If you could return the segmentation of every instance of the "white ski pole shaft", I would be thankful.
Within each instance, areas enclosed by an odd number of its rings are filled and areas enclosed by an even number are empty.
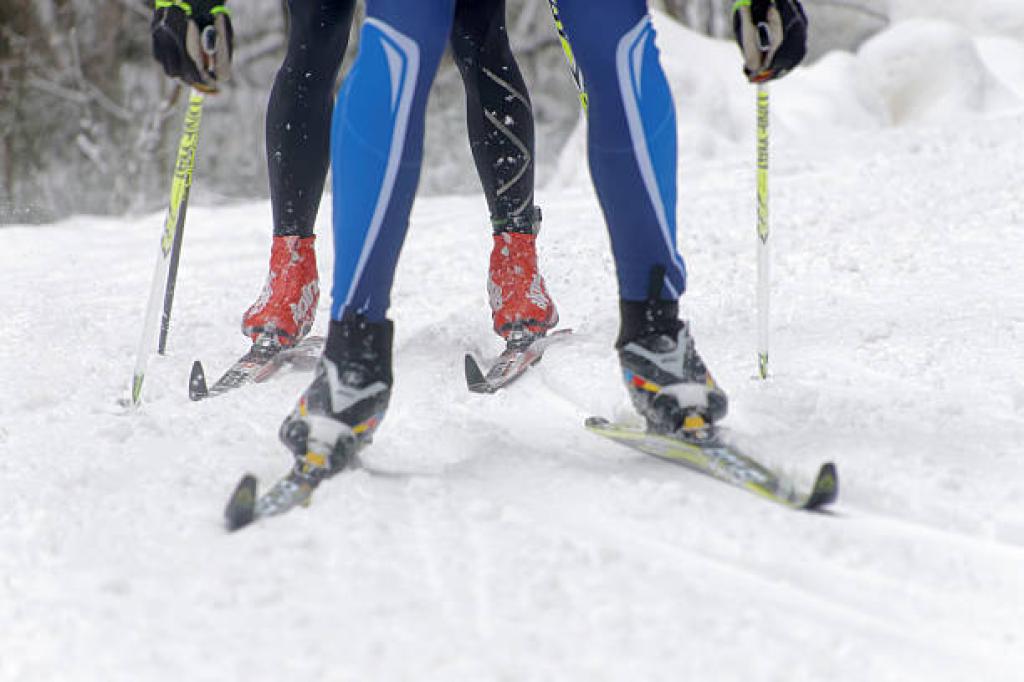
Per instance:
[[[769,93],[768,86],[760,82],[757,86],[757,191],[757,301],[758,323],[758,371],[761,379],[766,379],[768,370],[770,294],[770,249],[769,240],[770,232],[769,199],[769,164],[770,156],[769,141],[770,119]]]
[[[204,95],[192,89],[185,117],[182,136],[179,144],[171,187],[169,207],[161,234],[160,244],[142,331],[138,345],[131,390],[131,403],[137,406],[141,399],[141,390],[149,357],[153,348],[158,326],[167,329],[176,277],[178,256],[181,248],[181,239],[194,167]],[[166,334],[165,330],[161,335],[161,353]]]

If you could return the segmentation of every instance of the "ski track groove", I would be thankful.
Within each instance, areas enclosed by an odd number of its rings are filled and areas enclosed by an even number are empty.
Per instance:
[[[558,522],[558,537],[565,539],[600,536],[616,547],[632,546],[638,549],[636,555],[645,557],[653,553],[668,557],[682,557],[718,573],[728,573],[735,578],[731,583],[747,583],[755,593],[760,585],[768,587],[780,609],[789,603],[810,604],[823,615],[833,616],[837,621],[852,620],[869,629],[912,644],[923,652],[938,635],[953,648],[978,661],[990,660],[998,651],[980,636],[968,637],[958,633],[943,633],[941,628],[930,627],[922,631],[920,623],[910,616],[894,621],[892,614],[874,615],[869,606],[856,603],[854,595],[844,599],[832,593],[833,584],[843,584],[856,577],[856,571],[832,567],[834,580],[825,580],[813,570],[803,570],[800,576],[788,579],[773,576],[767,571],[771,566],[754,563],[747,567],[739,561],[685,548],[660,540],[644,538],[640,533],[626,533],[599,522],[582,519],[554,503],[542,502],[533,506],[534,526],[553,533],[553,520]],[[1011,547],[989,542],[927,524],[864,512],[840,503],[835,510],[806,515],[827,524],[834,524],[837,532],[849,529],[841,527],[845,521],[868,521],[877,525],[911,529],[916,541],[924,531],[932,545],[939,546],[949,539],[974,551],[983,550],[992,556],[994,566],[1002,565],[1001,559],[1024,560],[1024,552]],[[650,468],[659,467],[661,477],[677,476],[688,482],[706,486],[711,489],[721,486],[723,495],[734,494],[739,504],[742,493],[730,489],[723,484],[706,480],[699,474],[671,464],[649,460]],[[528,374],[562,405],[565,412],[578,417],[581,413],[581,407],[554,388],[543,367],[537,365]],[[534,457],[543,458],[534,441],[524,440],[517,429],[503,429],[502,443],[519,445]],[[506,504],[515,504],[522,512],[524,499],[519,493],[508,493],[504,487],[497,494],[491,489],[488,496],[492,501],[501,493]],[[534,498],[543,486],[532,481],[519,486],[519,490],[531,490]],[[485,486],[484,480],[512,480],[511,475],[481,477],[480,487]],[[534,392],[536,388],[517,385],[505,390],[509,393],[519,390]],[[764,501],[743,499],[744,506],[765,505]],[[448,475],[456,475],[460,464],[449,468]],[[550,453],[553,461],[562,463],[555,453]],[[633,458],[648,464],[642,455]],[[466,461],[465,466],[474,466],[473,461]],[[572,464],[563,467],[572,470]]]

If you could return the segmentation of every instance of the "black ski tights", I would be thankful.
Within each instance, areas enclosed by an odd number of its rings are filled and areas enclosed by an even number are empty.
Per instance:
[[[450,42],[454,58],[462,76],[467,100],[467,125],[471,148],[493,221],[497,226],[516,216],[532,217],[534,185],[534,123],[529,95],[509,44],[505,23],[505,0],[460,0],[456,6]]]
[[[311,236],[329,165],[330,126],[334,97],[334,86],[348,42],[355,0],[288,0],[289,30],[286,56],[276,76],[268,106],[266,124],[266,144],[275,235]]]
[[[290,24],[286,57],[276,76],[267,110],[266,141],[275,235],[311,236],[327,173],[334,86],[348,42],[355,0],[288,0]],[[534,176],[534,125],[528,93],[509,46],[505,25],[505,0],[458,0],[450,43],[466,89],[468,130],[473,155],[493,220],[499,224],[519,215],[532,215]]]

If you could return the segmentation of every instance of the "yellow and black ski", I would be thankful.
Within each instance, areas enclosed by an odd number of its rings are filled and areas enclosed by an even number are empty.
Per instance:
[[[642,429],[611,422],[601,417],[589,417],[585,423],[587,429],[599,435],[648,455],[684,466],[777,503],[794,509],[813,510],[835,502],[838,496],[838,477],[835,465],[829,462],[822,465],[809,492],[800,492],[792,480],[772,470],[725,441],[719,432],[709,427],[696,432],[692,437],[656,434]]]

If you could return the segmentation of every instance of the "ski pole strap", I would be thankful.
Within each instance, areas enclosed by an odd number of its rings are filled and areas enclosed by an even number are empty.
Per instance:
[[[192,16],[194,10],[192,4],[183,0],[154,0],[154,9],[161,9],[177,7],[183,11],[186,16]],[[208,8],[207,12],[212,16],[223,14],[231,15],[230,10],[222,3],[218,3]]]

